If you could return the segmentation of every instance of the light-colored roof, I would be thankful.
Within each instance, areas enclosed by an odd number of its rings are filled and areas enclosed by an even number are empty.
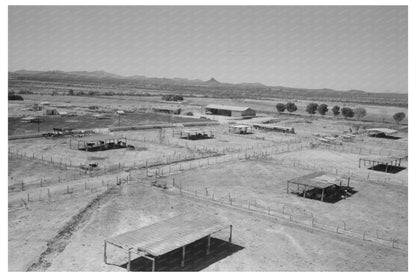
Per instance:
[[[247,107],[233,106],[226,105],[214,104],[210,104],[206,106],[206,108],[211,109],[225,110],[238,111],[245,111],[251,108]]]
[[[267,124],[253,124],[253,126],[258,127],[270,129],[274,129],[289,130],[293,128],[291,127],[279,126],[275,125]]]
[[[245,125],[230,125],[231,128],[248,128],[251,126]]]
[[[305,185],[313,187],[324,188],[329,187],[333,185],[339,185],[340,182],[342,178],[336,175],[331,174],[323,172],[317,172],[306,175],[290,180],[290,182],[302,185]]]
[[[217,218],[203,214],[197,213],[199,214],[184,214],[135,230],[107,239],[106,241],[119,246],[125,249],[131,249],[147,253],[154,256],[159,256],[186,245],[196,241],[202,238],[219,231],[229,226],[230,225],[219,221]]]
[[[30,116],[28,117],[22,118],[21,120],[25,121],[34,120],[37,118]]]
[[[374,128],[370,129],[367,129],[368,132],[375,132],[379,133],[392,134],[399,132],[398,131],[393,129],[385,128]]]

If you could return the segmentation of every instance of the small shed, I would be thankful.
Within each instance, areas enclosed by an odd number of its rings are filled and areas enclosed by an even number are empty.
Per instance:
[[[184,130],[180,131],[180,138],[185,139],[193,140],[204,139],[214,138],[214,136],[213,132],[208,130],[194,129],[186,129],[188,130]]]
[[[253,132],[253,127],[248,125],[230,125],[229,127],[229,131],[230,133],[241,134],[252,134]]]
[[[57,109],[53,108],[48,108],[46,109],[45,110],[45,115],[59,115],[59,113]]]

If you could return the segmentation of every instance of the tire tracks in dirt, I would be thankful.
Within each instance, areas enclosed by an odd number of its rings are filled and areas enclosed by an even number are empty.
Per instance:
[[[46,250],[42,252],[37,261],[28,267],[25,271],[39,271],[43,272],[47,270],[51,265],[55,257],[57,257],[60,253],[64,251],[65,247],[70,243],[72,235],[80,229],[90,218],[99,205],[108,200],[111,195],[118,193],[120,188],[116,187],[113,187],[100,194],[95,198],[85,207],[78,213],[71,218],[60,230],[57,235],[48,241],[46,246]]]

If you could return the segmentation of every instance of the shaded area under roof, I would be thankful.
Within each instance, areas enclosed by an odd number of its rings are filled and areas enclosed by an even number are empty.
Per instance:
[[[215,217],[204,214],[183,214],[139,229],[124,233],[105,240],[112,244],[117,245],[124,249],[128,250],[132,249],[140,252],[144,252],[155,257],[160,256],[181,247],[196,241],[211,234],[215,233],[230,226],[230,224],[226,224],[220,221]]]

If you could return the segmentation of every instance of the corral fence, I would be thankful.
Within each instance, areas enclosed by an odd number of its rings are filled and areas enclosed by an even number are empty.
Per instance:
[[[350,145],[342,144],[344,145],[325,144],[319,143],[317,147],[321,148],[335,151],[355,154],[366,155],[370,155],[391,156],[405,156],[407,155],[407,151],[394,150],[382,148],[376,149],[372,148],[360,147]]]
[[[146,173],[148,177],[155,176],[157,177],[168,176],[182,172],[186,170],[191,170],[191,169],[207,167],[222,163],[244,160],[270,160],[272,159],[271,155],[283,153],[293,151],[300,151],[304,149],[308,149],[310,147],[308,143],[301,143],[299,144],[291,144],[276,146],[264,149],[257,150],[256,148],[251,149],[243,152],[220,155],[214,157],[202,158],[197,160],[193,160],[185,163],[183,162],[174,165],[155,167],[157,168],[148,168]]]
[[[8,206],[9,211],[12,211],[20,209],[29,209],[31,205],[38,203],[52,203],[84,196],[90,194],[99,193],[112,188],[116,187],[120,187],[126,184],[128,184],[131,179],[130,175],[123,178],[119,178],[118,176],[114,182],[107,181],[107,182],[102,181],[101,183],[89,183],[85,182],[83,186],[69,186],[69,185],[58,191],[47,188],[33,192],[28,192],[18,199],[13,201],[9,201]]]
[[[339,223],[331,223],[329,224],[320,220],[311,213],[304,212],[295,214],[297,213],[289,205],[283,204],[281,205],[282,209],[280,210],[274,209],[255,200],[250,200],[238,199],[230,194],[226,195],[215,195],[206,188],[203,190],[192,189],[191,186],[187,186],[180,183],[175,183],[174,178],[172,181],[173,191],[185,196],[208,201],[254,214],[270,217],[279,220],[285,220],[295,224],[314,229],[318,229],[364,241],[372,242],[396,249],[407,250],[408,245],[406,241],[392,237],[386,233],[378,230],[373,231],[353,229],[347,222],[343,221]]]

